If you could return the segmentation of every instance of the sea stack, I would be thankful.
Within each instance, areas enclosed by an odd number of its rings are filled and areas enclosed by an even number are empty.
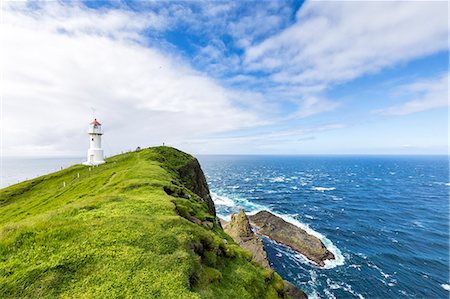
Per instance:
[[[237,215],[233,214],[231,216],[231,221],[223,225],[223,228],[227,234],[229,234],[240,246],[249,251],[253,253],[253,260],[261,265],[266,268],[270,268],[266,252],[264,248],[262,240],[257,236],[256,236],[252,230],[247,216],[242,209],[241,209]]]
[[[222,225],[225,232],[232,237],[235,242],[243,248],[251,252],[253,261],[258,263],[265,268],[270,270],[271,269],[265,248],[261,238],[254,233],[252,229],[248,217],[242,208],[238,214],[232,214],[230,223],[222,220]],[[309,297],[303,291],[293,284],[285,280],[284,281],[284,291],[293,299],[306,299]]]
[[[320,266],[325,266],[325,260],[330,260],[335,259],[335,256],[327,249],[319,238],[309,234],[302,229],[278,217],[267,211],[261,211],[256,214],[249,216],[250,222],[257,230],[257,232],[264,235],[297,251],[307,257],[307,258]]]

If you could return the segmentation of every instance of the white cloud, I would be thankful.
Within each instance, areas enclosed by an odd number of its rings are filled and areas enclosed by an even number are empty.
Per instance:
[[[256,45],[247,48],[245,56],[245,65],[252,70],[269,72],[273,81],[281,83],[306,85],[323,83],[330,84],[348,81],[368,73],[372,73],[393,65],[430,54],[447,48],[448,25],[447,2],[430,2],[408,1],[394,2],[388,1],[366,2],[350,2],[346,1],[328,2],[312,1],[305,3],[298,12],[295,24]]]
[[[331,101],[326,99],[323,99],[311,96],[304,99],[300,107],[297,112],[290,116],[291,117],[299,118],[303,118],[317,114],[331,111],[335,110],[341,103]]]
[[[413,98],[402,104],[393,106],[380,110],[376,111],[376,113],[387,115],[406,115],[432,109],[449,106],[448,98],[449,92],[448,80],[449,80],[448,73],[431,80],[424,80],[403,86],[399,87],[396,93],[398,95],[406,95]]]
[[[293,7],[277,2],[264,3],[260,5],[228,3],[172,2],[136,2],[142,10],[131,10],[122,3],[120,9],[90,9],[80,4],[62,4],[58,2],[45,2],[28,6],[24,3],[6,2],[3,6],[3,23],[0,29],[3,109],[3,154],[84,154],[86,142],[85,126],[90,120],[90,107],[95,107],[106,131],[105,148],[110,154],[140,146],[167,143],[191,151],[201,151],[200,144],[209,152],[245,152],[272,147],[281,148],[289,142],[294,150],[300,134],[305,138],[313,138],[297,127],[306,122],[298,120],[334,110],[340,105],[333,98],[327,99],[325,92],[331,86],[446,49],[447,29],[446,3],[398,2],[306,2],[298,12],[294,24],[290,25]],[[442,97],[437,97],[445,90],[417,85],[408,92],[417,96],[408,103],[381,111],[386,114],[405,114],[443,105]],[[164,37],[166,33],[186,34],[186,49]],[[244,138],[236,137],[243,132],[259,132]],[[213,138],[225,131],[230,138]],[[335,122],[333,115],[324,122]],[[321,134],[329,129],[313,133]]]
[[[347,125],[340,123],[330,123],[328,124],[321,124],[314,126],[305,126],[300,128],[278,129],[277,130],[273,129],[266,132],[241,134],[240,136],[222,137],[218,137],[203,139],[192,140],[190,143],[198,145],[200,150],[202,145],[207,145],[207,147],[203,147],[206,152],[223,153],[230,153],[237,154],[248,153],[248,149],[251,149],[253,153],[267,152],[270,153],[286,153],[286,146],[291,147],[297,147],[305,142],[315,141],[317,137],[313,135],[328,132],[345,128]]]
[[[4,155],[23,154],[33,155],[63,153],[83,153],[87,143],[85,131],[90,118],[90,107],[95,107],[106,132],[104,137],[106,150],[113,153],[121,150],[165,142],[173,144],[206,134],[242,128],[261,123],[259,116],[247,109],[237,108],[234,102],[237,92],[225,88],[206,76],[197,72],[184,62],[137,43],[139,30],[154,26],[163,26],[164,20],[149,20],[126,11],[93,11],[83,7],[49,3],[39,10],[28,10],[23,7],[4,6],[0,40],[2,44],[0,56],[3,75],[3,145]]]

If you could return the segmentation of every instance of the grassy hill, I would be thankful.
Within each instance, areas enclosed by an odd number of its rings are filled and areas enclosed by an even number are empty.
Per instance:
[[[283,281],[275,272],[263,268],[251,261],[251,254],[237,246],[215,221],[214,208],[204,197],[207,192],[207,185],[196,159],[189,155],[169,147],[157,147],[111,157],[105,164],[96,167],[78,165],[0,190],[0,297],[5,298],[69,297],[74,298],[134,297],[139,298],[284,298]]]

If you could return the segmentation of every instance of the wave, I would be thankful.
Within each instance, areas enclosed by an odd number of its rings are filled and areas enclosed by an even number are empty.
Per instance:
[[[332,292],[330,291],[332,290],[336,290],[341,289],[351,294],[355,297],[357,297],[361,299],[365,298],[360,294],[358,292],[354,291],[352,286],[344,282],[337,282],[333,281],[329,278],[327,278],[326,281],[327,286],[331,289],[330,290],[324,289],[324,291],[328,298],[336,298]]]
[[[280,176],[270,179],[270,182],[283,182],[286,180],[284,179],[286,178]]]
[[[288,222],[302,229],[311,235],[316,237],[321,240],[325,247],[335,256],[335,260],[324,260],[325,266],[319,268],[326,269],[330,269],[339,266],[343,265],[345,263],[345,259],[340,250],[340,249],[335,246],[332,241],[327,238],[322,234],[314,230],[307,225],[301,222],[289,215],[280,214],[276,212],[265,206],[253,203],[245,199],[240,198],[232,199],[225,196],[220,196],[215,193],[211,192],[214,201],[214,197],[219,197],[223,199],[225,198],[232,201],[234,205],[240,207],[244,209],[248,215],[253,215],[261,211],[266,210]],[[229,221],[231,215],[219,215],[219,217]]]
[[[227,186],[227,188],[234,189],[238,189],[241,187],[238,185],[233,185],[231,186]]]
[[[312,187],[311,189],[315,191],[319,191],[322,192],[327,191],[331,191],[337,189],[334,187]]]
[[[341,201],[342,199],[342,198],[332,195],[331,198],[332,200],[337,201]]]
[[[345,259],[341,252],[333,243],[333,242],[320,233],[316,231],[309,227],[309,225],[305,224],[290,216],[277,213],[268,209],[266,209],[275,215],[292,224],[304,230],[309,234],[314,236],[321,240],[327,249],[335,256],[335,260],[324,260],[325,266],[320,268],[326,269],[330,269],[344,264]]]
[[[446,290],[449,291],[450,291],[450,285],[448,284],[441,284],[441,287]]]
[[[211,194],[212,199],[214,203],[214,204],[219,205],[225,206],[234,207],[235,205],[234,201],[228,197],[224,196],[220,196],[217,194],[213,192],[210,192]]]

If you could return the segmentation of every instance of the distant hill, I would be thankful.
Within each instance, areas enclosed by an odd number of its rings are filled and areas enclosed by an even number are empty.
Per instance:
[[[204,176],[196,159],[190,155],[169,147],[154,147],[111,157],[106,164],[95,167],[76,165],[66,169],[17,184],[0,190],[0,298],[50,298],[61,297],[84,298],[114,298],[118,297],[161,298],[287,298],[282,280],[278,274],[253,262],[251,254],[238,246],[222,229],[216,220],[215,211]]]

